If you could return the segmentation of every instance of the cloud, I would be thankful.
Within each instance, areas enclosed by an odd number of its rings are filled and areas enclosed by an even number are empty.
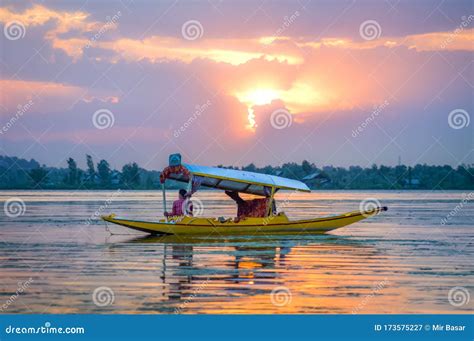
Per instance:
[[[116,28],[116,20],[112,19],[105,23],[96,21],[89,20],[91,14],[81,11],[61,11],[50,9],[41,5],[35,5],[26,9],[22,12],[16,12],[6,7],[0,9],[0,22],[7,25],[11,22],[20,22],[27,30],[32,27],[44,26],[50,24],[51,28],[48,29],[44,37],[46,41],[50,41],[54,48],[62,50],[67,54],[76,60],[83,55],[83,50],[91,40],[86,37],[86,33],[93,34]],[[68,35],[73,35],[73,38],[64,38]]]
[[[143,153],[142,163],[163,149],[164,154],[178,150],[203,159],[202,163],[239,163],[255,161],[255,155],[259,155],[262,163],[276,163],[267,147],[285,160],[297,160],[310,154],[330,158],[344,142],[345,137],[371,114],[372,108],[388,99],[390,106],[356,142],[367,140],[360,150],[371,150],[375,156],[387,137],[378,124],[391,135],[397,134],[395,130],[419,121],[418,129],[426,123],[426,131],[446,123],[445,114],[455,108],[469,108],[471,102],[467,76],[472,68],[473,30],[467,26],[449,28],[452,23],[422,25],[401,30],[399,25],[394,29],[382,21],[383,35],[367,42],[359,37],[359,18],[347,16],[347,24],[333,26],[316,40],[313,35],[316,31],[312,25],[304,25],[302,16],[277,37],[267,36],[275,31],[274,22],[254,20],[230,33],[224,30],[230,19],[238,21],[233,12],[211,22],[198,16],[205,29],[203,36],[191,41],[182,37],[181,26],[188,19],[189,7],[174,10],[141,36],[156,19],[153,14],[141,16],[144,12],[150,13],[150,7],[143,3],[132,9],[142,6],[139,20],[136,12],[113,21],[98,21],[104,12],[113,15],[112,8],[90,4],[87,14],[84,10],[51,9],[38,5],[20,11],[4,8],[0,10],[0,21],[21,20],[27,28],[26,37],[15,41],[6,41],[0,66],[4,80],[0,81],[2,118],[8,121],[17,107],[33,99],[34,104],[19,122],[2,139],[4,149],[13,154],[23,152],[17,141],[21,140],[26,151],[29,134],[25,127],[37,137],[47,131],[40,140],[62,150],[83,140],[106,153],[129,138],[129,145]],[[92,124],[92,114],[103,108],[110,109],[116,117],[114,126],[106,130],[96,130]],[[292,126],[278,131],[270,123],[272,111],[286,108],[292,116]],[[114,154],[114,161],[127,162],[138,154],[133,151]],[[197,107],[209,100],[213,104],[195,120],[190,120]],[[342,152],[340,159],[357,162],[358,154]],[[275,19],[279,18],[270,5],[264,10]],[[257,125],[254,129],[246,129],[250,124],[250,112]],[[52,156],[40,147],[38,158]],[[186,129],[177,138],[172,135],[182,127]],[[243,152],[247,153],[248,159],[241,159]],[[438,50],[445,53],[425,53]],[[238,5],[229,5],[231,10]]]
[[[0,98],[1,112],[8,116],[20,106],[31,101],[34,103],[34,111],[39,113],[52,112],[63,112],[74,105],[79,101],[91,102],[96,99],[105,102],[117,103],[119,99],[112,91],[104,90],[95,90],[82,87],[52,82],[12,80],[0,80],[0,85],[1,93]]]
[[[364,50],[380,48],[380,47],[393,48],[402,46],[419,51],[474,51],[474,29],[465,29],[462,23],[460,26],[452,31],[440,32],[432,32],[421,34],[409,35],[401,37],[386,37],[365,41],[356,41],[346,38],[324,38],[317,41],[307,41],[303,38],[299,39],[296,44],[302,48],[308,47],[313,49],[330,48],[335,48],[353,50]],[[286,41],[290,39],[289,37],[275,37],[273,41],[281,40]],[[271,41],[272,37],[267,37],[267,44]],[[469,18],[473,17],[472,21],[474,21],[474,15]]]

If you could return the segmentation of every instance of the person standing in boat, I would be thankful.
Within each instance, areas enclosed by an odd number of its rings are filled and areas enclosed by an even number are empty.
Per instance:
[[[178,193],[179,194],[179,198],[173,202],[172,211],[170,212],[164,212],[165,217],[182,216],[187,215],[192,216],[193,214],[193,207],[192,202],[190,199],[190,195],[188,195],[187,191],[183,189],[180,189]]]

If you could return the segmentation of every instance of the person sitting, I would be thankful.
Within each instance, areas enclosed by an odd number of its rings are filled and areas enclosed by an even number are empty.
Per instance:
[[[192,203],[189,198],[190,198],[190,195],[188,195],[186,190],[180,188],[179,193],[179,199],[174,201],[173,203],[172,210],[171,212],[164,212],[165,217],[181,216],[188,215],[192,216],[193,211],[193,207]]]
[[[237,212],[237,216],[236,221],[249,217],[267,217],[268,198],[263,199],[259,199],[245,200],[240,197],[238,192],[234,191],[225,191],[226,196],[227,195],[235,201],[238,207]],[[273,200],[272,207],[272,211],[274,211],[273,207],[275,202]]]

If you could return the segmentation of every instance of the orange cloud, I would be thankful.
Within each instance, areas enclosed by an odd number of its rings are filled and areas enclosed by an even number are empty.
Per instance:
[[[448,50],[453,51],[457,50],[470,51],[474,51],[474,29],[466,29],[461,26],[452,31],[424,33],[426,34],[409,35],[404,37],[385,37],[367,41],[354,41],[350,39],[342,38],[325,38],[318,41],[304,41],[304,39],[297,40],[296,44],[300,47],[309,47],[315,49],[319,49],[323,47],[329,47],[347,49],[358,49],[356,50],[372,49],[380,47],[386,47],[390,48],[395,47],[402,46],[419,51],[439,51]],[[282,38],[278,37],[272,41],[287,40],[287,36]],[[266,39],[270,39],[268,36]]]
[[[82,57],[85,47],[92,46],[112,50],[117,53],[112,61],[122,58],[128,61],[135,61],[145,59],[155,62],[166,60],[179,60],[188,64],[196,59],[207,59],[217,62],[221,62],[236,66],[243,64],[255,59],[262,59],[268,61],[276,61],[293,65],[304,64],[304,57],[300,48],[319,49],[323,47],[349,49],[371,49],[383,46],[388,47],[404,46],[421,51],[448,50],[463,50],[470,51],[474,50],[474,29],[466,29],[474,18],[470,16],[452,31],[427,33],[402,37],[386,37],[365,41],[354,41],[345,37],[325,37],[316,41],[309,40],[305,37],[271,36],[253,38],[233,39],[208,39],[204,37],[195,41],[191,41],[181,38],[154,36],[141,40],[123,38],[112,41],[102,41],[86,37],[85,33],[91,34],[117,28],[117,21],[103,23],[89,20],[89,14],[82,11],[76,11],[70,12],[53,10],[40,5],[35,5],[19,14],[7,8],[0,8],[0,21],[4,23],[14,20],[18,21],[27,27],[32,26],[41,26],[52,20],[57,24],[46,33],[45,38],[51,41],[53,48],[62,50],[68,55],[76,60]],[[74,32],[75,36],[68,38],[63,38],[64,33]]]
[[[84,37],[84,33],[95,32],[100,32],[106,28],[107,30],[116,28],[115,22],[111,22],[103,23],[95,21],[88,21],[90,15],[86,12],[78,11],[69,12],[65,11],[56,11],[40,5],[35,5],[20,13],[14,12],[7,8],[0,8],[0,22],[7,24],[13,21],[18,22],[26,28],[33,26],[41,26],[51,21],[55,23],[54,27],[45,34],[45,39],[51,41],[54,48],[63,50],[70,56],[76,60],[83,55],[83,49],[91,41]],[[61,35],[71,32],[81,35],[78,37],[66,39],[61,38]]]
[[[46,24],[49,20],[54,20],[56,23],[55,27],[47,33],[47,37],[55,37],[60,34],[69,32],[73,30],[77,30],[81,32],[87,32],[98,28],[99,22],[88,22],[89,13],[78,11],[74,12],[58,11],[52,10],[40,5],[35,5],[20,13],[14,12],[7,8],[0,8],[0,21],[4,23],[12,21],[18,21],[27,27],[30,26],[40,26]]]
[[[214,73],[204,70],[205,76],[220,92],[237,100],[246,108],[250,127],[255,119],[255,107],[270,105],[274,102],[285,106],[292,114],[304,120],[305,114],[333,110],[346,110],[356,107],[365,107],[379,103],[386,99],[390,91],[399,92],[398,85],[410,78],[404,72],[411,72],[409,63],[384,69],[382,77],[377,77],[377,81],[368,77],[372,71],[370,62],[362,57],[354,67],[354,53],[348,54],[347,58],[340,62],[341,51],[356,50],[367,56],[367,52],[382,48],[405,47],[410,49],[409,53],[415,54],[419,51],[474,51],[474,29],[466,27],[474,20],[472,15],[452,31],[434,32],[397,37],[381,37],[371,40],[355,40],[345,37],[326,37],[313,41],[307,37],[271,36],[225,39],[202,37],[192,41],[179,37],[153,36],[142,39],[121,38],[113,40],[87,38],[87,34],[116,28],[116,22],[110,25],[90,20],[89,14],[81,11],[69,12],[52,10],[40,5],[36,5],[19,14],[4,8],[0,8],[0,21],[18,20],[28,27],[43,25],[52,20],[57,24],[45,34],[45,39],[51,41],[52,47],[63,51],[75,60],[82,58],[86,47],[90,46],[113,52],[97,58],[111,62],[148,60],[153,63],[174,60],[189,64],[198,59],[210,61],[220,71]],[[56,110],[80,98],[87,100],[98,97],[102,100],[119,100],[110,93],[88,94],[86,89],[65,84],[5,80],[0,82],[2,90],[1,104],[5,107],[11,109],[41,92],[40,98],[57,98],[61,100],[48,110]],[[68,33],[69,38],[64,38],[64,33]]]
[[[112,102],[117,102],[119,98],[108,92],[100,92],[94,91],[94,93],[85,88],[65,84],[50,82],[11,80],[0,80],[0,105],[6,110],[5,114],[11,115],[11,112],[17,110],[19,107],[31,102],[33,103],[35,112],[60,112],[70,107],[80,100],[87,101],[91,101],[95,99]]]
[[[184,39],[170,37],[154,36],[143,40],[128,39],[124,38],[113,41],[101,41],[95,42],[92,46],[110,50],[116,52],[118,56],[113,57],[113,62],[120,58],[130,61],[136,61],[147,59],[153,62],[159,62],[167,60],[178,60],[186,63],[190,63],[196,59],[207,59],[216,62],[221,62],[236,66],[243,64],[251,60],[262,58],[267,61],[276,61],[291,64],[299,64],[303,63],[303,58],[298,54],[276,51],[264,50],[266,48],[253,39],[235,39],[231,40],[217,39],[211,39],[192,44]],[[75,58],[83,52],[77,50],[78,42],[71,40],[62,42],[61,48]]]

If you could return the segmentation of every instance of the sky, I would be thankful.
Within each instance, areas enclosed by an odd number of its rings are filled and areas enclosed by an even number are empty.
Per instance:
[[[65,167],[67,157],[73,157],[84,167],[86,154],[92,155],[95,161],[106,158],[114,168],[132,161],[147,169],[160,169],[167,165],[168,154],[180,152],[186,162],[208,165],[271,165],[308,160],[319,166],[387,165],[424,163],[455,166],[474,163],[473,96],[474,4],[470,1],[246,1],[74,1],[1,1],[0,9],[0,154],[36,160],[49,166]]]

